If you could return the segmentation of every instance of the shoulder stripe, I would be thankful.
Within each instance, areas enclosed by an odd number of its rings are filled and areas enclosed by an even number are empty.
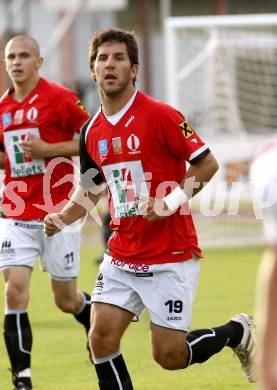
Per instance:
[[[101,106],[98,110],[87,123],[87,126],[86,124],[84,130],[85,134],[84,135],[85,141],[86,143],[87,136],[89,131],[96,119],[100,113],[101,111]]]
[[[6,90],[2,96],[0,98],[0,102],[4,100],[5,97],[9,94],[9,90]]]

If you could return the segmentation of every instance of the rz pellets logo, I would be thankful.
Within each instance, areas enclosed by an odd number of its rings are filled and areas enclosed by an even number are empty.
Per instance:
[[[25,156],[24,151],[23,151],[21,146],[20,143],[25,140],[25,134],[20,135],[22,136],[18,136],[16,135],[12,137],[13,147],[14,154],[15,158],[15,162],[18,164],[27,163],[25,162],[30,162],[33,160],[30,158]]]
[[[119,170],[121,169],[116,169],[112,171],[112,172],[114,179],[116,189],[118,196],[119,202],[121,203],[125,203],[128,201],[127,197],[127,193],[126,193],[128,189],[132,188],[131,185],[132,181],[131,178],[131,174],[129,169],[125,169]],[[129,187],[128,185],[129,182]]]

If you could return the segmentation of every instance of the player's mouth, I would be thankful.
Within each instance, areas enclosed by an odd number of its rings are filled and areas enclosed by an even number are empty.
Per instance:
[[[118,78],[113,74],[108,74],[105,76],[105,80],[110,81],[115,80]]]
[[[23,70],[17,69],[13,70],[12,71],[12,75],[21,75],[23,72]]]

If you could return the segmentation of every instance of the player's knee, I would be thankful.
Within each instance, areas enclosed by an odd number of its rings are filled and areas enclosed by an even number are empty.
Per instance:
[[[186,357],[185,354],[185,350],[180,351],[178,350],[174,350],[170,348],[158,348],[153,351],[153,357],[156,362],[163,368],[167,370],[174,370],[178,369],[185,368]]]
[[[16,308],[26,307],[28,302],[28,292],[22,284],[18,282],[12,282],[14,283],[9,283],[6,285],[5,296],[7,307],[9,308],[18,309]]]
[[[116,340],[111,332],[105,331],[104,327],[103,325],[103,329],[98,329],[94,327],[90,328],[89,335],[89,341],[93,356],[98,357],[108,356],[111,355],[119,350],[119,342]]]
[[[76,311],[77,307],[76,302],[72,301],[58,297],[55,297],[55,303],[58,308],[62,311],[66,313],[68,313],[75,314],[77,310]]]

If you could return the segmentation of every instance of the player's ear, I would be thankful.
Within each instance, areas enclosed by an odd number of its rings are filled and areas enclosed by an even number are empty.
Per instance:
[[[138,64],[132,64],[131,67],[131,76],[132,80],[136,80],[137,74],[138,74],[139,66]]]
[[[92,79],[96,82],[97,80],[96,75],[93,67],[91,70],[91,75]]]
[[[44,61],[44,58],[42,57],[38,57],[37,64],[37,69],[39,69],[42,65]]]

